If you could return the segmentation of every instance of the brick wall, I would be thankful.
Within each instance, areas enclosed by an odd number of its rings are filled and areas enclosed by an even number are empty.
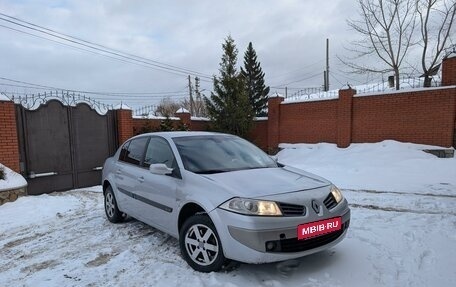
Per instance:
[[[126,140],[134,135],[133,132],[133,124],[132,111],[130,110],[122,109],[116,111],[117,115],[117,121],[118,141],[119,145],[123,144]]]
[[[352,105],[353,101],[353,97],[356,93],[356,91],[350,88],[339,91],[339,97],[337,111],[337,142],[338,146],[344,148],[349,146],[352,141],[352,119],[353,107]]]
[[[132,121],[133,134],[136,135],[142,133],[147,130],[149,130],[154,131],[159,129],[161,121],[163,120],[158,119],[145,119],[133,118]]]
[[[268,123],[268,119],[262,120],[255,120],[250,134],[248,137],[250,141],[251,141],[261,148],[267,151],[268,142],[267,133]],[[210,131],[211,122],[207,120],[201,119],[190,119],[189,114],[185,113],[181,114],[176,114],[180,119],[170,118],[176,128],[180,121],[185,122],[191,131]],[[131,128],[134,135],[144,132],[146,129],[150,131],[154,131],[159,129],[162,119],[154,119],[136,118],[131,119]],[[128,123],[123,120],[123,125],[119,125],[119,127],[124,129],[128,129]]]
[[[17,172],[20,172],[19,159],[19,153],[17,131],[15,109],[14,103],[9,101],[0,101],[0,163],[7,166],[11,169]]]
[[[266,130],[268,140],[267,141],[268,151],[273,154],[277,149],[280,140],[281,128],[280,126],[282,121],[281,114],[281,104],[285,98],[277,95],[276,97],[270,97],[268,101],[268,119],[267,132]]]
[[[430,89],[422,91],[412,92],[403,92],[390,94],[355,97],[353,99],[352,138],[352,142],[358,143],[365,142],[377,142],[386,139],[392,139],[404,142],[410,142],[450,147],[453,145],[453,135],[455,127],[454,123],[456,115],[456,88],[448,89]]]
[[[191,123],[191,127],[190,125],[191,130],[196,131],[206,131],[210,130],[210,126],[211,122],[206,120],[192,120]]]
[[[145,130],[154,131],[159,130],[161,122],[164,120],[160,118],[156,119],[137,118],[133,118],[131,123],[134,135],[144,132]],[[209,130],[210,121],[204,120],[196,120],[188,118],[184,118],[184,121],[180,116],[179,119],[171,118],[171,121],[176,129],[181,122],[185,124],[189,127],[189,130],[196,131],[205,131]]]
[[[445,86],[456,85],[456,55],[452,54],[454,55],[450,58],[447,58],[443,60],[442,67],[442,85]]]
[[[268,120],[255,120],[252,129],[248,137],[249,141],[250,141],[262,149],[266,151],[268,150]]]
[[[280,114],[279,126],[275,130],[279,131],[278,141],[268,135],[268,149],[273,150],[278,142],[288,143],[311,143],[324,142],[335,143],[340,147],[346,147],[352,143],[377,142],[389,139],[405,142],[409,142],[449,147],[454,145],[456,122],[456,87],[420,89],[415,91],[399,91],[388,94],[356,95],[354,90],[340,90],[338,99],[295,103],[283,103],[278,105],[273,101],[269,109],[279,109],[273,113]],[[265,134],[267,129],[263,129]]]
[[[337,100],[327,100],[323,101],[320,101],[301,103],[280,104],[280,134],[279,141],[283,143],[299,143],[336,142],[337,138],[337,110],[338,104]]]
[[[442,146],[447,147],[456,146],[456,57],[444,59],[442,66],[442,85],[446,87],[419,89],[386,93],[355,95],[356,91],[352,89],[344,89],[339,91],[339,97],[335,99],[294,103],[282,102],[283,98],[273,97],[268,100],[269,118],[267,128],[263,127],[262,133],[267,135],[267,150],[274,151],[279,143],[309,143],[326,142],[335,143],[340,147],[347,147],[350,143],[377,142],[389,139],[400,141]],[[261,131],[256,131],[257,136]]]

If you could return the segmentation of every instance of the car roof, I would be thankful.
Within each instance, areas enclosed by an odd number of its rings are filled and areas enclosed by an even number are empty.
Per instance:
[[[180,137],[204,136],[211,136],[230,135],[228,134],[214,132],[196,131],[168,131],[166,132],[154,132],[142,134],[137,136],[137,137],[144,136],[154,136],[152,135],[159,136],[169,139]]]

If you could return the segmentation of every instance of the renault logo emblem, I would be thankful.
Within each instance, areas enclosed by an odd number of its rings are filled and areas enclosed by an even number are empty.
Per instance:
[[[320,211],[320,205],[314,200],[313,199],[311,204],[314,211],[318,214]]]

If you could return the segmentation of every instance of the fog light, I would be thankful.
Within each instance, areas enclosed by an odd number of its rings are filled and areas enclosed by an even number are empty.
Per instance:
[[[271,251],[275,249],[276,247],[276,243],[272,241],[270,241],[266,243],[266,249],[267,251]]]

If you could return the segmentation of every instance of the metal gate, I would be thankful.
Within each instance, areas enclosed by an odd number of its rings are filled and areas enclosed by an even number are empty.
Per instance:
[[[101,183],[101,170],[105,159],[112,155],[117,147],[115,116],[114,111],[105,109],[106,115],[101,115],[87,103],[76,103],[73,96],[72,103],[65,102],[60,99],[51,99],[34,110],[30,106],[16,105],[21,162],[21,171],[28,181],[27,194],[39,194],[97,185]]]

